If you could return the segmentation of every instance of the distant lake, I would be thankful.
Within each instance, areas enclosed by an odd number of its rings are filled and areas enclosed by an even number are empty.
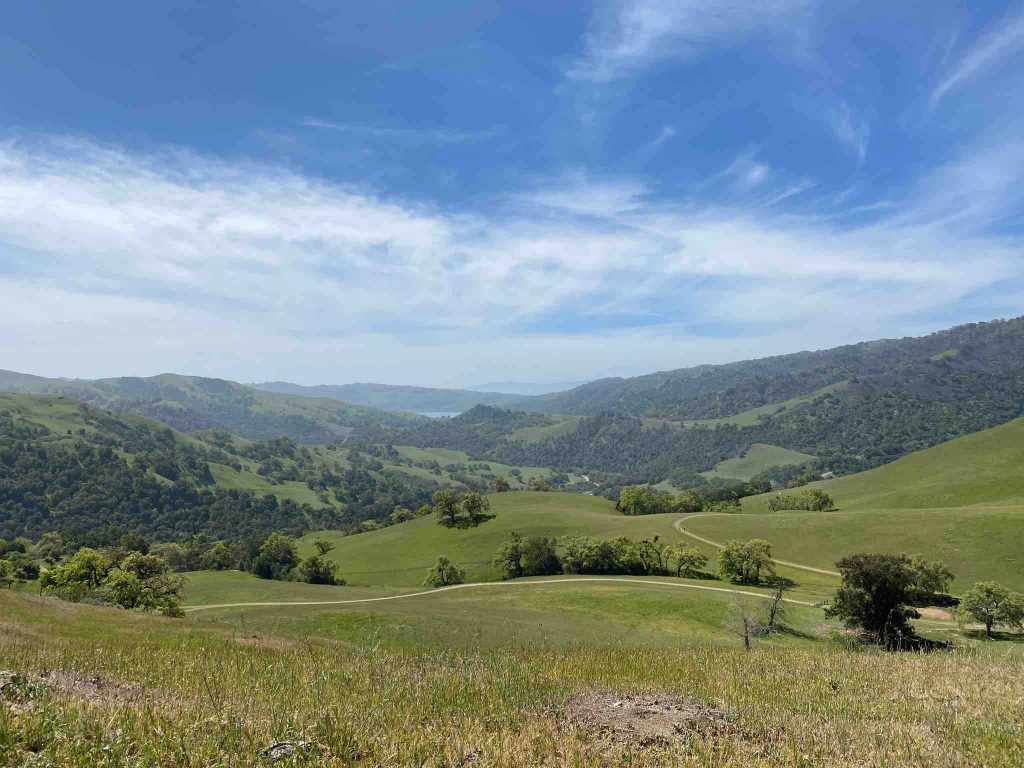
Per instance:
[[[462,412],[418,412],[418,414],[432,418],[451,418],[459,415]]]

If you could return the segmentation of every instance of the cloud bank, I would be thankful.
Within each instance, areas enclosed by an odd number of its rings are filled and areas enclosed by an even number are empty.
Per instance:
[[[548,378],[631,373],[858,340],[893,327],[911,332],[939,326],[943,311],[979,292],[1021,285],[1020,241],[991,230],[1011,210],[1024,161],[1024,147],[1006,147],[943,166],[896,206],[855,227],[778,204],[785,190],[752,160],[733,172],[745,192],[732,203],[665,202],[636,179],[594,179],[578,173],[544,179],[484,209],[447,210],[411,201],[382,198],[355,185],[339,185],[276,167],[173,151],[146,154],[65,138],[36,143],[10,142],[0,147],[0,290],[5,298],[0,324],[0,367],[52,375],[146,374],[174,369],[244,379],[283,378],[312,383],[371,379],[450,385],[486,377],[523,377],[542,366]]]

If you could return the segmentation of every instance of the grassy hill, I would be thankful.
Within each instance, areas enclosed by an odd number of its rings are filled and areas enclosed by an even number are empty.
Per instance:
[[[1019,470],[1024,463],[1024,418],[948,442],[863,473],[813,484],[832,495],[840,511],[825,513],[784,512],[768,514],[765,495],[743,499],[744,514],[693,519],[686,524],[687,530],[717,541],[740,537],[761,536],[773,542],[780,558],[827,568],[842,555],[860,551],[918,552],[947,562],[957,577],[958,590],[982,579],[996,579],[1016,589],[1024,589],[1024,477]]]
[[[302,542],[304,550],[312,551],[312,540],[326,537],[337,545],[327,556],[339,564],[339,575],[351,583],[412,587],[420,585],[428,568],[443,554],[466,569],[469,581],[496,579],[490,560],[514,530],[525,536],[591,535],[605,538],[624,534],[638,539],[650,535],[672,535],[672,516],[626,517],[615,511],[613,504],[605,499],[575,494],[532,492],[490,494],[492,519],[470,529],[451,529],[440,525],[430,516],[380,530],[355,536],[342,536],[329,531],[309,534]]]
[[[261,391],[226,380],[166,374],[146,378],[128,377],[94,380],[50,379],[0,370],[0,391],[33,394],[60,394],[82,400],[104,410],[135,413],[162,421],[182,432],[219,428],[252,439],[265,439],[284,436],[306,443],[343,443],[356,432],[411,425],[424,418],[409,414],[397,414],[329,399],[316,399],[297,395]]]
[[[329,531],[310,533],[300,541],[300,552],[305,555],[313,552],[313,541],[324,537],[336,545],[327,557],[338,564],[338,575],[352,584],[412,588],[421,584],[428,568],[442,555],[466,569],[467,581],[491,581],[500,577],[492,565],[493,556],[514,530],[522,536],[588,536],[598,538],[625,536],[637,540],[656,536],[664,542],[681,541],[683,537],[672,525],[680,516],[671,514],[630,517],[616,512],[612,503],[600,497],[550,492],[513,492],[490,495],[492,519],[468,529],[452,529],[440,525],[430,516],[373,532],[351,536]],[[796,584],[794,595],[812,602],[829,598],[838,582],[834,577],[781,568],[780,572]],[[697,544],[713,561],[715,551],[713,547]]]
[[[743,456],[729,459],[718,464],[713,470],[702,473],[706,478],[732,478],[746,481],[769,468],[779,466],[800,465],[814,460],[814,456],[771,445],[755,443],[745,452]]]
[[[305,396],[305,397],[334,399],[384,410],[424,413],[459,413],[480,404],[504,407],[514,407],[524,400],[523,396],[493,392],[367,383],[357,383],[341,385],[327,385],[305,386],[284,382],[265,382],[251,385],[255,389],[271,392]]]

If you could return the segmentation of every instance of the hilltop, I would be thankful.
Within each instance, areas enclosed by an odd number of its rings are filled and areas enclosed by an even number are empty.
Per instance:
[[[328,398],[390,411],[400,411],[420,413],[459,413],[479,404],[506,407],[514,407],[525,400],[523,396],[498,392],[434,388],[414,386],[359,383],[340,385],[327,385],[305,386],[284,382],[264,382],[250,385],[254,388],[264,391],[316,398]]]

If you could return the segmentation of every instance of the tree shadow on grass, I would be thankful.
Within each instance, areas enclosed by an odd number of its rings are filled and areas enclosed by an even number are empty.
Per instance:
[[[439,521],[439,524],[445,527],[453,529],[466,529],[478,527],[482,523],[492,519],[497,516],[494,514],[487,514],[483,515],[478,515],[471,517],[459,516],[452,520],[448,519]]]

